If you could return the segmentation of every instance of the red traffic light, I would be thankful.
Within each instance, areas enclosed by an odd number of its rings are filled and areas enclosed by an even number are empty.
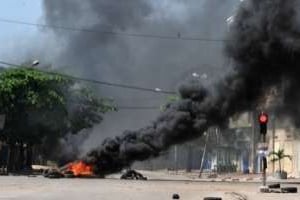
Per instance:
[[[259,116],[259,123],[262,124],[266,124],[268,121],[268,115],[264,113],[261,113]]]

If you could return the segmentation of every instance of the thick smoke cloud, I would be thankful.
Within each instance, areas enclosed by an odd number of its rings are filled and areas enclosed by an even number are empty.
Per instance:
[[[230,116],[249,110],[261,104],[265,95],[271,87],[275,87],[284,82],[283,104],[278,106],[287,108],[292,104],[294,108],[292,112],[286,111],[290,114],[298,114],[299,95],[293,95],[300,84],[298,77],[300,73],[299,66],[300,60],[299,49],[300,26],[298,13],[300,0],[250,0],[242,2],[231,22],[225,49],[227,56],[232,59],[235,71],[216,84],[212,90],[208,90],[200,86],[192,88],[188,85],[181,88],[180,93],[184,99],[169,106],[152,125],[137,131],[126,131],[122,136],[105,140],[99,148],[90,152],[85,159],[97,167],[96,173],[109,173],[117,171],[137,160],[144,160],[155,156],[172,145],[185,142],[201,136],[204,131],[211,126],[225,126]],[[300,119],[296,116],[295,120]]]
[[[77,32],[54,29],[50,31],[56,41],[56,47],[48,49],[50,58],[49,62],[56,66],[64,66],[65,71],[84,77],[142,86],[152,88],[158,87],[167,90],[175,90],[181,81],[187,79],[194,72],[208,74],[204,84],[210,84],[221,76],[220,70],[228,63],[222,53],[223,44],[219,42],[212,42],[169,40],[119,36],[108,34]],[[224,37],[224,33],[228,31],[228,27],[224,22],[233,11],[239,0],[228,0],[220,2],[220,0],[193,0],[189,1],[177,0],[128,0],[124,1],[116,0],[107,1],[103,0],[63,0],[44,0],[43,6],[44,10],[44,19],[47,24],[58,26],[76,27],[107,32],[119,32],[177,36],[178,32],[182,36],[218,39]],[[118,135],[123,129],[134,129],[143,127],[150,121],[157,117],[159,110],[122,110],[105,116],[103,123],[95,127],[90,136],[81,148],[87,152],[91,146],[97,146],[103,137]],[[114,88],[95,87],[99,94],[116,100],[117,105],[124,106],[159,106],[165,102],[165,96]]]
[[[60,56],[52,60],[53,65],[68,66],[72,72],[76,72],[91,78],[107,80],[151,87],[163,87],[167,89],[174,89],[174,82],[187,77],[182,77],[188,70],[197,69],[210,75],[210,79],[214,79],[215,73],[224,63],[221,51],[222,43],[205,43],[190,41],[150,39],[134,37],[122,37],[109,34],[75,32],[53,29],[60,44]],[[223,33],[228,30],[224,22],[226,18],[232,11],[237,0],[229,0],[223,3],[218,0],[193,0],[188,2],[180,0],[173,1],[169,0],[157,1],[134,0],[122,1],[117,0],[105,1],[93,1],[67,0],[63,2],[59,0],[45,1],[44,2],[44,17],[47,24],[59,26],[80,27],[87,29],[108,32],[120,32],[176,36],[179,32],[182,36],[212,38],[223,38]],[[122,90],[110,91],[103,88],[101,92],[111,95],[128,96],[134,96],[141,95]],[[211,16],[211,11],[215,11],[217,15]],[[208,64],[212,65],[208,67],[202,66]]]
[[[262,88],[275,87],[281,96],[281,101],[279,105],[272,105],[273,109],[277,110],[277,114],[290,116],[296,125],[299,126],[299,105],[300,99],[297,90],[300,84],[299,78],[300,72],[299,64],[300,38],[300,23],[299,12],[300,0],[295,0],[285,1],[281,0],[267,1],[250,0],[252,1],[244,1],[241,5],[231,25],[231,31],[228,39],[233,41],[227,45],[226,52],[235,62],[237,74],[247,82],[253,81],[250,86],[246,86],[247,92],[259,94],[262,90]]]

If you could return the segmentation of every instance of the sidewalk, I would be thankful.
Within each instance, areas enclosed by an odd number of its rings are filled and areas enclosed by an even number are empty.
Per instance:
[[[195,172],[192,172],[188,173],[184,171],[178,171],[177,173],[174,171],[161,170],[159,171],[151,171],[137,170],[141,173],[148,178],[148,180],[174,181],[184,181],[207,182],[228,182],[234,183],[238,182],[249,183],[258,183],[262,182],[262,175],[260,174],[241,174],[237,173],[227,174],[218,174],[220,175],[209,173],[211,174],[205,173],[202,174],[202,178],[199,178],[199,173]],[[269,175],[267,178],[267,183],[277,183],[296,184],[300,184],[300,178],[289,178],[285,180],[283,179],[277,179]],[[115,174],[108,177],[112,178],[118,178],[122,175],[120,174]]]

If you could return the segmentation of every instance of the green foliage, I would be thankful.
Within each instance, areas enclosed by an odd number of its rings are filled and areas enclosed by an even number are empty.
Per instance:
[[[292,157],[290,155],[286,155],[284,152],[284,149],[280,149],[277,151],[273,151],[269,153],[269,156],[273,157],[271,158],[271,162],[277,162],[278,160],[279,164],[279,171],[281,172],[282,167],[281,166],[281,160],[285,159],[283,158],[289,158],[287,159],[292,160]]]
[[[281,160],[285,158],[287,158],[291,160],[292,160],[292,157],[290,155],[286,155],[284,152],[284,149],[279,149],[278,151],[274,151],[270,152],[269,156],[274,156],[271,160],[271,162],[275,162],[279,160]]]
[[[169,95],[166,100],[166,104],[165,102],[160,108],[161,111],[163,111],[167,109],[167,108],[170,104],[180,100],[181,98],[180,96],[176,95]]]
[[[11,69],[3,71],[0,75],[0,99],[1,97],[0,107],[1,111],[5,113],[17,110],[19,105],[25,106],[23,105],[42,108],[51,106],[51,104],[65,104],[62,97],[65,89],[73,83],[71,81],[62,77],[49,75],[32,69],[26,68],[20,68],[18,69]]]
[[[19,68],[15,69],[9,69],[5,70],[0,73],[0,113],[6,115],[6,121],[4,129],[1,134],[11,143],[20,142],[34,144],[42,144],[46,141],[52,141],[53,143],[66,134],[70,132],[75,133],[85,128],[90,128],[95,124],[101,122],[103,113],[117,109],[111,100],[98,98],[89,90],[83,87],[75,87],[75,82],[63,76],[56,74],[51,74],[30,68]]]

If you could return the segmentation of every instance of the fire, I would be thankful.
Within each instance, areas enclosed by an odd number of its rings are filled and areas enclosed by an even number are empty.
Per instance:
[[[92,176],[93,174],[93,168],[92,166],[87,164],[82,161],[78,161],[76,162],[70,163],[67,170],[72,171],[75,176]]]

